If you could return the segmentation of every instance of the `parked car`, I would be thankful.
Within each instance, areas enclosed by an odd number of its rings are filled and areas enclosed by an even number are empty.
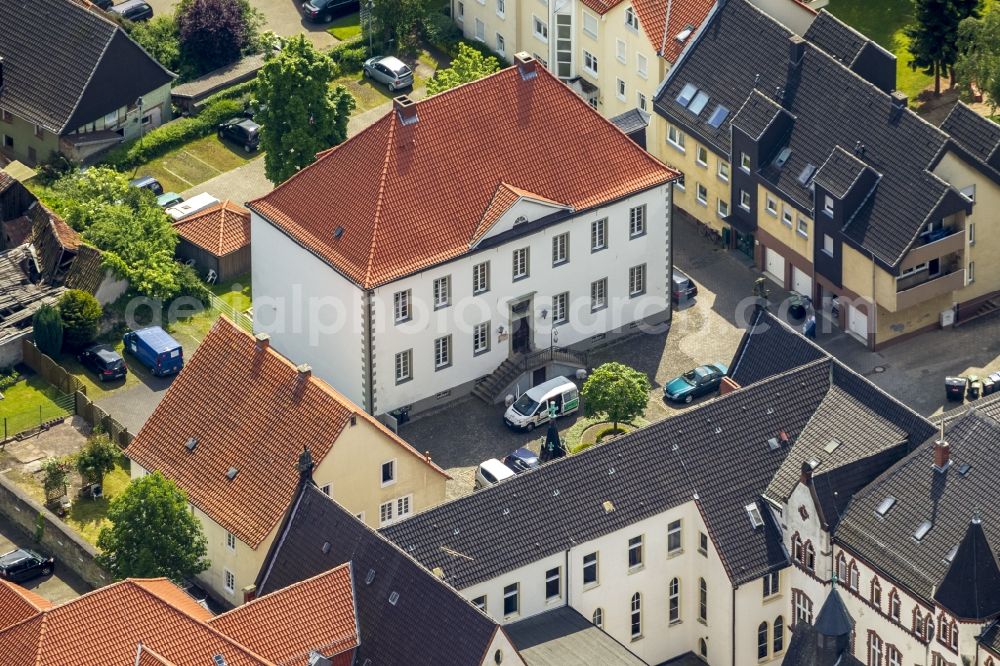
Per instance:
[[[410,67],[394,56],[376,56],[365,61],[363,65],[364,76],[378,82],[385,84],[391,92],[412,86],[414,81],[413,72]]]
[[[664,388],[665,398],[671,401],[689,403],[696,397],[710,393],[717,390],[722,379],[728,372],[727,366],[721,363],[715,363],[699,366],[688,372],[669,381]]]
[[[98,344],[85,349],[78,357],[80,363],[94,372],[102,382],[125,378],[127,374],[127,368],[121,355],[110,346],[105,344]]]
[[[163,208],[170,208],[176,206],[184,201],[182,196],[174,192],[167,192],[159,195],[157,198],[158,205]]]
[[[524,472],[539,466],[539,456],[526,448],[520,448],[507,455],[502,462],[516,474]]]
[[[135,178],[130,181],[130,185],[133,187],[148,189],[155,195],[159,196],[163,194],[164,192],[162,185],[156,178],[147,175]]]
[[[54,571],[55,561],[53,557],[46,557],[30,549],[16,549],[0,556],[0,578],[13,582],[23,582],[39,576],[48,576]]]
[[[304,16],[311,21],[320,22],[328,22],[332,20],[335,15],[358,9],[360,3],[356,0],[309,0],[301,4],[301,6]]]
[[[575,412],[580,406],[578,387],[566,377],[558,377],[531,388],[519,397],[504,413],[504,423],[509,427],[529,431],[542,424],[548,422],[550,416],[549,403],[555,404],[557,417]]]
[[[124,2],[110,7],[110,11],[120,15],[124,18],[133,21],[145,21],[151,19],[154,13],[152,7],[144,0],[127,0]]]
[[[515,476],[515,472],[494,457],[485,461],[479,465],[476,471],[475,482],[475,489],[479,489],[491,486]]]
[[[259,148],[260,138],[260,125],[248,118],[234,117],[220,124],[218,130],[218,136],[221,141],[227,139],[243,146],[245,152],[251,152]]]
[[[672,272],[671,285],[671,296],[672,300],[675,304],[692,299],[698,294],[697,286],[691,278],[678,269],[674,268]]]
[[[170,207],[165,209],[165,212],[175,221],[206,209],[214,205],[220,203],[218,199],[210,194],[206,193],[201,193]]]
[[[156,376],[163,376],[179,372],[183,366],[183,350],[180,344],[159,326],[152,326],[136,331],[131,331],[125,334],[123,340],[126,350],[134,356]]]
[[[92,3],[102,10],[107,11],[111,9],[113,5],[113,0],[92,0]]]

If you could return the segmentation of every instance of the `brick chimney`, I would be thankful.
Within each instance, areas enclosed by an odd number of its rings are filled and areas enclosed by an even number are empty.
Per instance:
[[[298,380],[303,381],[308,380],[311,376],[312,373],[311,366],[305,363],[303,363],[296,367],[298,375]]]
[[[800,479],[800,483],[807,486],[811,485],[813,472],[813,466],[807,461],[802,463],[801,470]]]
[[[719,391],[720,396],[729,394],[736,390],[741,386],[729,377],[727,376],[722,379],[720,384]]]
[[[943,438],[936,440],[934,447],[934,469],[938,472],[945,472],[951,463],[950,458],[950,446]]]
[[[528,53],[523,51],[514,54],[514,61],[517,66],[523,81],[531,80],[537,76],[537,62],[535,58]]]
[[[806,44],[806,40],[800,36],[794,34],[789,37],[789,60],[788,64],[790,69],[796,68],[800,63],[804,55]]]
[[[393,107],[398,115],[400,120],[403,125],[412,125],[418,123],[417,108],[416,102],[406,95],[398,96],[393,99]]]
[[[242,589],[243,597],[243,602],[247,603],[254,600],[256,597],[256,586],[252,584],[247,586]]]
[[[270,338],[268,334],[263,332],[255,334],[256,345],[257,349],[262,351],[268,349],[270,345]]]

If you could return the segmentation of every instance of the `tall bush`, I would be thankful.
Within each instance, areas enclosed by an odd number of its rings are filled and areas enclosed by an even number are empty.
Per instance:
[[[65,292],[59,302],[59,313],[62,319],[64,327],[64,343],[69,349],[78,350],[91,343],[96,336],[99,323],[103,313],[101,305],[94,296],[85,291],[73,289]]]
[[[63,321],[58,310],[50,305],[44,305],[35,312],[33,319],[33,329],[34,341],[37,347],[42,353],[53,356],[59,353],[62,348],[64,333]]]

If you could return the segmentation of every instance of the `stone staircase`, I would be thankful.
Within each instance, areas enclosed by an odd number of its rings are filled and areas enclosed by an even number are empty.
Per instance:
[[[980,304],[972,313],[967,315],[963,314],[960,321],[956,319],[955,327],[957,327],[979,318],[993,313],[1000,309],[1000,303],[991,298]]]
[[[563,348],[538,350],[525,354],[520,354],[509,357],[492,373],[479,382],[472,390],[472,394],[491,406],[503,399],[502,392],[521,375],[554,362],[581,368],[587,368],[587,357],[586,353]]]

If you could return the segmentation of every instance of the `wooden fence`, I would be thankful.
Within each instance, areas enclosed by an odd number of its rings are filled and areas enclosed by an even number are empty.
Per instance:
[[[75,408],[76,414],[82,417],[94,428],[99,428],[108,434],[112,441],[116,443],[123,449],[127,447],[135,437],[126,427],[93,402],[82,392],[76,392],[75,397]]]
[[[23,362],[50,384],[57,388],[62,393],[71,395],[79,391],[86,393],[86,387],[81,381],[64,369],[50,357],[40,352],[31,340],[25,339],[22,342],[22,350]]]

